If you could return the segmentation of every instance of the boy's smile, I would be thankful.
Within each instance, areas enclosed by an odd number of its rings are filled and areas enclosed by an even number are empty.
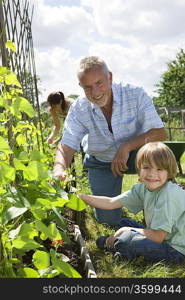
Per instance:
[[[140,181],[143,182],[150,191],[153,191],[160,188],[167,182],[168,178],[168,172],[165,170],[158,167],[153,163],[151,164],[142,164],[139,176],[140,174]]]

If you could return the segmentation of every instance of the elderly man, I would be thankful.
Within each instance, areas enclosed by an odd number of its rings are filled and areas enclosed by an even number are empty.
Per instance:
[[[88,170],[89,184],[94,195],[105,195],[111,197],[121,194],[123,174],[127,171],[130,164],[134,164],[135,153],[143,144],[153,141],[162,141],[166,139],[166,132],[162,122],[156,111],[151,99],[142,88],[112,82],[112,74],[103,60],[95,56],[90,56],[81,60],[78,72],[79,83],[85,93],[85,97],[80,97],[72,104],[65,122],[64,130],[62,139],[57,151],[54,169],[54,175],[61,180],[65,180],[66,174],[65,170],[69,167],[74,155],[75,151],[79,151],[81,143],[85,154],[84,165]],[[118,225],[122,217],[122,208],[111,210],[95,209],[95,216],[100,223],[105,223],[111,226]]]

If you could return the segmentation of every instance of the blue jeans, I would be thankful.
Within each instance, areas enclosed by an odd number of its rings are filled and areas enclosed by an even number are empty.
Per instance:
[[[122,185],[122,177],[119,176],[115,177],[112,172],[110,168],[110,163],[106,163],[98,161],[95,157],[85,155],[84,163],[84,167],[88,168],[88,174],[89,184],[93,195],[103,196],[107,196],[111,197],[119,195],[121,193]],[[110,226],[114,226],[118,225],[122,217],[122,209],[107,210],[96,208],[94,210],[95,216],[98,222],[100,223],[104,223]]]
[[[86,154],[84,160],[84,167],[88,169],[88,174],[89,184],[93,195],[104,196],[114,197],[121,194],[122,186],[122,181],[123,177],[119,176],[115,177],[111,170],[111,162],[102,162],[98,160],[94,157]],[[95,208],[94,210],[96,218],[98,222],[107,224],[111,226],[117,226],[122,218],[122,209],[107,210]],[[125,173],[130,173],[135,174],[135,169],[133,164],[136,153],[134,151],[130,157],[128,162],[129,170]]]
[[[139,233],[132,229],[120,235],[115,241],[114,244],[114,251],[120,254],[121,256],[132,260],[139,256],[143,256],[146,261],[155,262],[163,260],[172,263],[179,264],[185,261],[185,256],[169,245],[165,242],[161,243],[157,243],[145,237]],[[123,218],[120,223],[120,228],[125,226],[139,228],[145,228],[141,225],[135,221]]]

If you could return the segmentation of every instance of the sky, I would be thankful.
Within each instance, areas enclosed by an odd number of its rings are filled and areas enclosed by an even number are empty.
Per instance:
[[[41,102],[46,101],[48,93],[55,91],[62,91],[66,97],[72,94],[83,95],[83,89],[79,86],[76,74],[79,63],[82,58],[93,55],[98,56],[105,60],[109,69],[113,74],[113,81],[127,83],[142,87],[151,97],[157,96],[156,89],[156,85],[161,79],[162,74],[167,70],[167,63],[175,59],[177,54],[181,49],[185,49],[185,19],[184,15],[185,9],[185,0],[115,0],[111,1],[99,0],[30,0],[30,4],[34,3],[34,11],[32,25],[32,30],[37,76],[40,78],[39,89],[41,93],[39,100]]]

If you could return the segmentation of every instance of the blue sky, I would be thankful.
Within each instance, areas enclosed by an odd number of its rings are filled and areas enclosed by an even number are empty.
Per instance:
[[[117,82],[130,83],[144,88],[150,96],[155,95],[155,86],[159,81],[162,74],[167,68],[167,63],[176,57],[177,52],[182,48],[185,49],[185,20],[184,16],[185,6],[185,0],[116,0],[112,1],[98,0],[30,0],[34,5],[34,12],[32,29],[34,45],[37,74],[41,80],[39,88],[42,93],[40,97],[40,102],[45,101],[47,96],[51,91],[62,90],[67,97],[70,94],[83,94],[83,90],[79,87],[76,75],[77,67],[81,58],[90,55],[97,55],[102,57],[107,63],[109,68],[113,73],[113,79]]]

